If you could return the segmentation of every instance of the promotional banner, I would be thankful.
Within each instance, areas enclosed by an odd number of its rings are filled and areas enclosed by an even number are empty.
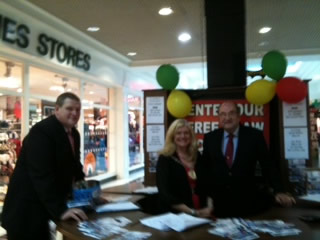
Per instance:
[[[227,100],[205,99],[207,100],[193,100],[191,113],[186,118],[195,131],[196,136],[198,140],[199,147],[199,151],[202,151],[202,146],[204,134],[219,128],[219,118],[218,114],[220,105]],[[269,144],[269,104],[261,105],[250,104],[247,100],[243,99],[239,99],[235,100],[231,100],[236,103],[240,110],[241,118],[241,124],[259,129],[264,132],[264,134],[267,144]]]

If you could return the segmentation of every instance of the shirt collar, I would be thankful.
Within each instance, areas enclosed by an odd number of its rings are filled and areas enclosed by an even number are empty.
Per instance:
[[[234,137],[238,137],[239,131],[239,127],[237,127],[237,129],[232,133]],[[228,132],[224,130],[224,138],[228,138],[229,134]]]

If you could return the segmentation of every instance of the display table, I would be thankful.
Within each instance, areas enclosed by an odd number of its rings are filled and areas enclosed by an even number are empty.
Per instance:
[[[316,215],[320,216],[320,205],[310,205],[299,201],[296,206],[289,208],[274,207],[263,213],[250,217],[251,220],[272,220],[279,219],[288,223],[292,223],[303,232],[296,236],[280,237],[273,237],[267,234],[260,234],[259,232],[260,239],[266,239],[270,240],[274,239],[289,240],[295,239],[312,240],[320,240],[320,222],[316,223],[307,223],[300,220],[299,217],[303,215]],[[199,239],[203,240],[210,239],[227,239],[220,237],[208,233],[208,229],[212,227],[208,224],[184,231],[180,233],[172,231],[166,232],[162,232],[145,226],[139,223],[139,219],[150,216],[140,211],[130,211],[126,212],[123,212],[100,214],[93,213],[89,215],[89,219],[94,219],[106,217],[124,216],[133,222],[124,228],[134,231],[150,232],[152,235],[149,239],[167,239],[165,240],[176,239],[192,240]],[[63,234],[65,240],[79,240],[92,239],[92,238],[84,236],[81,232],[77,230],[77,223],[73,221],[57,222],[57,230]]]

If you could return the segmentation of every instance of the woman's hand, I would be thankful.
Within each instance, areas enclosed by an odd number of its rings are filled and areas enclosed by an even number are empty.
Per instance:
[[[204,208],[197,210],[197,215],[198,217],[207,218],[212,216],[212,214],[213,208],[209,207],[205,207],[207,208]]]

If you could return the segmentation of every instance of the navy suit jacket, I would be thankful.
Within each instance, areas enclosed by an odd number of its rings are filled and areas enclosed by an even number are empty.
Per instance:
[[[271,159],[269,153],[262,131],[250,127],[240,126],[239,129],[237,150],[235,156],[232,167],[230,169],[227,164],[222,150],[223,136],[224,129],[218,129],[209,133],[204,136],[203,150],[203,156],[206,172],[206,186],[208,194],[221,203],[226,202],[226,198],[241,199],[245,202],[263,188],[266,189],[269,185],[273,188],[275,192],[282,192],[282,189],[278,172],[273,159]],[[260,164],[262,176],[256,176],[257,163]]]
[[[73,182],[84,178],[80,161],[80,136],[77,130],[73,127],[72,132],[74,138],[75,152],[74,154],[66,132],[63,126],[54,115],[43,120],[35,125],[24,139],[22,149],[8,187],[8,191],[5,200],[2,215],[2,226],[12,231],[30,231],[35,230],[40,227],[50,219],[54,220],[58,220],[63,212],[67,209],[66,203],[68,198],[72,192],[72,186]]]

